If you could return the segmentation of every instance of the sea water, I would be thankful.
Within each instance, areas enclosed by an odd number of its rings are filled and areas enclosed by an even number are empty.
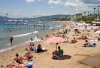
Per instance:
[[[52,28],[59,29],[57,26],[62,26],[62,24],[61,24],[60,23],[58,24],[58,23],[54,23],[54,22],[41,22],[42,24],[45,24],[45,27],[44,26],[41,27],[41,26],[31,27],[26,29],[26,28],[23,28],[21,25],[20,27],[16,27],[16,25],[15,26],[14,25],[12,25],[9,27],[10,29],[4,28],[7,27],[7,25],[5,25],[6,22],[0,22],[0,49],[1,51],[0,52],[2,52],[5,48],[7,49],[8,48],[11,47],[9,39],[10,39],[10,37],[12,37],[13,36],[13,45],[12,46],[15,46],[19,44],[24,43],[26,41],[30,40],[30,38],[34,38],[36,35],[39,35],[41,37],[45,36],[46,34],[48,34],[52,32],[52,29],[49,29],[51,26]],[[28,24],[33,24],[34,22],[27,22]],[[13,27],[13,28],[10,28],[10,27]]]

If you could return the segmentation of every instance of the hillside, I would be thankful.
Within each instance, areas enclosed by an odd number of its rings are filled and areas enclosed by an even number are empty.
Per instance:
[[[0,21],[6,21],[10,19],[15,20],[27,20],[31,21],[40,20],[47,20],[45,21],[55,18],[65,18],[66,16],[66,18],[70,16],[71,15],[63,15],[60,14],[56,15],[44,16],[32,18],[11,18],[4,16],[0,16]]]

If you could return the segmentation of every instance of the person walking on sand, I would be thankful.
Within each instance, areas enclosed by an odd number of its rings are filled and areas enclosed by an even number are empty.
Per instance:
[[[10,41],[10,42],[12,46],[13,38],[13,37],[11,37],[9,41]]]

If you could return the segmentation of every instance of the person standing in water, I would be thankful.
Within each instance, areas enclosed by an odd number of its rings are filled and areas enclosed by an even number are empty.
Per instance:
[[[13,37],[11,37],[9,41],[10,41],[10,42],[12,46],[13,38]]]

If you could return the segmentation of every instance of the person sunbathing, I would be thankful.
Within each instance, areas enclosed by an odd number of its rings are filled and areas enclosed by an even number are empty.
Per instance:
[[[15,62],[14,60],[13,63],[9,65],[9,68],[26,68],[27,67],[27,63],[20,64]]]
[[[87,36],[82,36],[77,39],[79,39],[83,40],[88,39]]]
[[[76,43],[78,41],[74,38],[75,39],[71,40],[71,43]]]
[[[24,62],[22,62],[24,58],[21,56],[20,57],[18,53],[16,53],[16,57],[14,59],[18,64],[22,64]]]
[[[87,40],[84,41],[86,42],[83,47],[95,47],[96,45],[96,43],[91,43]]]
[[[82,38],[83,40],[88,39],[87,36],[82,36]]]
[[[100,27],[99,27],[95,29],[94,28],[94,32],[99,31],[100,29]]]

